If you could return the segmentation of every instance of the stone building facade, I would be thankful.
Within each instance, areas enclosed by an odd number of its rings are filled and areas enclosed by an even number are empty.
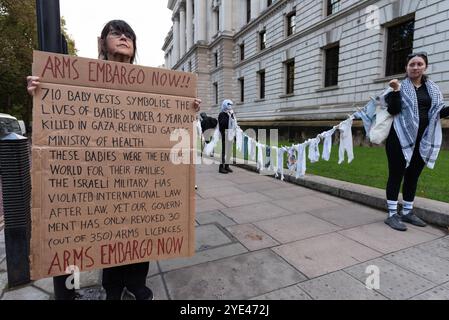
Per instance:
[[[166,68],[198,73],[198,96],[203,99],[202,110],[213,115],[217,114],[221,100],[231,98],[236,104],[235,108],[241,126],[281,128],[281,133],[289,138],[298,140],[340,121],[365,104],[368,99],[386,87],[390,79],[404,77],[405,58],[409,52],[424,51],[428,53],[430,62],[428,74],[441,88],[446,101],[449,101],[449,0],[172,0],[168,0],[168,6],[173,12],[173,25],[163,46]],[[449,125],[445,119],[445,132]]]

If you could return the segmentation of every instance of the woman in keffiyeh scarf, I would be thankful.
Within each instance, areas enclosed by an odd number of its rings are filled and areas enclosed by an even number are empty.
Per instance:
[[[222,102],[221,111],[218,117],[219,130],[221,134],[222,142],[222,152],[221,163],[219,168],[219,172],[225,174],[233,172],[229,165],[232,151],[233,141],[235,136],[237,125],[237,121],[234,113],[232,107],[234,103],[230,100],[227,99]]]
[[[449,108],[444,105],[443,96],[438,86],[425,75],[428,65],[428,58],[425,52],[411,54],[407,57],[406,72],[408,77],[400,84],[397,79],[390,81],[390,86],[393,90],[385,99],[388,105],[388,112],[394,116],[393,124],[386,142],[386,148],[389,170],[389,176],[386,190],[389,215],[385,222],[395,230],[406,231],[407,228],[403,221],[423,228],[427,224],[413,213],[413,202],[415,197],[419,176],[426,165],[432,169],[438,156],[442,139],[442,131],[440,118],[449,117]],[[403,180],[403,209],[400,215],[397,211],[399,190]]]

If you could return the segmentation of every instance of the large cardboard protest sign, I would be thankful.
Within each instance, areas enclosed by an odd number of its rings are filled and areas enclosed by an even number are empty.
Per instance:
[[[31,276],[33,280],[63,274],[75,270],[83,271],[153,260],[192,256],[195,250],[194,227],[194,178],[193,149],[195,113],[193,103],[196,92],[196,78],[193,74],[35,51],[32,74],[41,77],[41,85],[34,98],[33,117],[32,174],[32,203]]]

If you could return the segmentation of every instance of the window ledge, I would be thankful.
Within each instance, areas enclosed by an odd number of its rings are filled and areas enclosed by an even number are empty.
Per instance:
[[[398,79],[402,80],[405,79],[406,75],[402,73],[400,74],[398,74],[389,76],[382,78],[378,78],[373,80],[374,83],[380,83],[389,81],[394,79]]]
[[[265,98],[261,99],[257,99],[253,101],[255,102],[264,102],[265,100]]]
[[[320,88],[315,90],[315,92],[323,92],[337,90],[339,89],[339,86],[337,85],[333,86],[332,86]]]
[[[246,103],[244,102],[239,102],[235,103],[235,105],[243,105]]]
[[[279,98],[289,98],[295,96],[295,94],[293,93],[289,94],[280,95]]]

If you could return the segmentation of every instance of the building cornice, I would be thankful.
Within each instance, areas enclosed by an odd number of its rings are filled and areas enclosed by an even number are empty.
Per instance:
[[[307,28],[300,32],[294,34],[256,54],[236,64],[234,68],[239,68],[244,66],[266,55],[271,53],[276,50],[283,47],[287,44],[306,36],[318,30],[323,28],[332,23],[349,15],[358,10],[362,7],[367,6],[378,1],[379,0],[363,0],[358,3],[337,13],[331,15],[327,17],[323,20]],[[240,31],[234,36],[234,41],[237,41],[239,37],[253,28],[256,28],[258,22],[264,18],[270,12],[266,12],[263,16],[261,16],[256,20]],[[280,2],[279,5],[283,4],[284,5],[289,1],[287,0],[286,1]]]
[[[164,44],[162,48],[163,51],[165,51],[168,47],[173,38],[173,26],[167,35],[165,39]]]
[[[240,29],[234,36],[234,38],[237,38],[244,34],[250,30],[257,27],[259,23],[263,20],[268,16],[282,7],[292,0],[281,0],[273,4],[262,12],[258,17],[251,21]]]
[[[175,70],[179,67],[184,63],[185,63],[187,59],[191,56],[194,51],[201,48],[208,50],[210,46],[199,43],[196,44],[194,44],[186,53],[172,68],[174,70]]]

